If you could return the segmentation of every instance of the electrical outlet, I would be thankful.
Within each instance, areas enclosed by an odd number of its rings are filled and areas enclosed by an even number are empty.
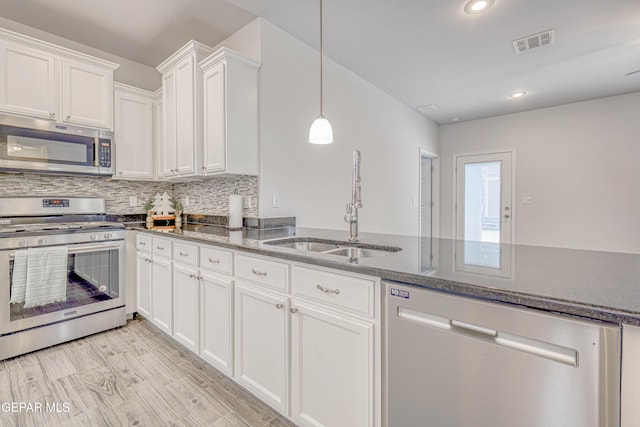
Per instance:
[[[130,207],[136,207],[138,204],[137,200],[137,196],[130,196],[129,201]]]
[[[277,194],[273,194],[272,199],[272,207],[275,208],[279,208],[279,195]]]
[[[183,206],[185,207],[189,206],[190,202],[189,196],[185,196],[183,200]]]

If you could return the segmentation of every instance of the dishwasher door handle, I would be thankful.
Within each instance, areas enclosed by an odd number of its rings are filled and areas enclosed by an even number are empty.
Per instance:
[[[477,333],[491,337],[495,337],[498,335],[498,331],[491,329],[472,324],[455,320],[451,320],[451,324],[454,328],[463,329],[465,333],[469,331]]]

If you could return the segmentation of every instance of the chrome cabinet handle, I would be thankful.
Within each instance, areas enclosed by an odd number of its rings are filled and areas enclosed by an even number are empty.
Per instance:
[[[182,256],[188,256],[189,254],[187,253],[179,252],[179,255]]]
[[[160,250],[165,250],[165,248],[163,247],[157,246],[157,249]]]
[[[139,245],[142,246],[146,246],[146,243],[144,242],[139,242]]]
[[[290,311],[292,314],[296,314],[298,311],[298,309],[296,308],[291,308]]]
[[[216,264],[220,264],[220,259],[215,259],[215,260],[211,258],[210,258],[207,260],[211,263]]]
[[[203,276],[198,275],[197,277],[196,275],[196,279],[200,281],[201,280],[203,280]]]
[[[332,289],[326,288],[322,286],[319,284],[316,285],[317,289],[325,293],[333,293],[337,295],[341,293],[340,292],[339,289]]]
[[[193,279],[196,278],[196,275],[192,274],[189,274],[189,277]]]
[[[267,276],[267,272],[261,272],[254,269],[251,270],[254,275],[261,276]]]
[[[285,306],[281,303],[279,303],[274,306],[278,309],[281,309]]]
[[[70,117],[72,116],[68,115],[66,116],[66,120],[68,120],[72,118]]]
[[[49,116],[51,120],[52,119],[55,119],[56,114],[53,112],[51,112]]]

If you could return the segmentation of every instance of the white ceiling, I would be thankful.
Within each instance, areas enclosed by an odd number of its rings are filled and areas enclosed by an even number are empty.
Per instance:
[[[440,124],[468,120],[619,94],[640,91],[640,72],[624,76],[640,68],[640,0],[496,0],[493,8],[484,14],[468,15],[463,10],[466,0],[324,0],[325,54],[413,108],[426,105],[436,106],[425,114]],[[314,47],[318,48],[318,0],[313,0],[1,0],[0,16],[154,67],[191,38],[213,46],[258,16],[263,17]],[[555,31],[555,45],[515,55],[512,40],[550,29]],[[516,101],[506,96],[517,89],[527,91],[527,96]]]

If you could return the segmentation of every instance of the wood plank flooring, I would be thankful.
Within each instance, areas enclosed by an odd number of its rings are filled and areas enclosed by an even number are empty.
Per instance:
[[[295,426],[228,378],[173,341],[143,319],[130,320],[124,327],[0,362],[0,426],[132,426],[281,427]],[[22,404],[30,407],[11,407]]]

